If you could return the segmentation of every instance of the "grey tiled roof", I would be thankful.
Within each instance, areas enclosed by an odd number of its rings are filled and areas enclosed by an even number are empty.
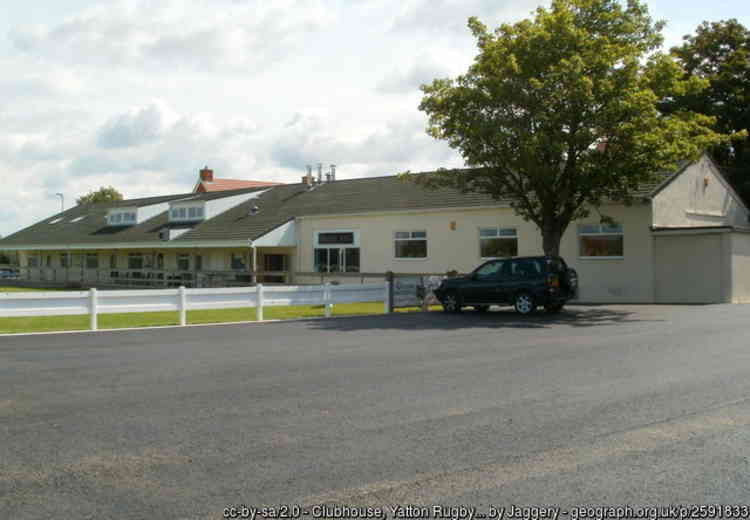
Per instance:
[[[394,176],[342,180],[318,185],[311,190],[304,184],[294,184],[197,194],[193,193],[78,206],[42,221],[0,240],[0,250],[4,245],[85,244],[101,244],[102,248],[112,243],[135,242],[160,242],[159,231],[169,226],[167,211],[138,225],[127,227],[107,226],[105,220],[106,211],[112,207],[139,206],[189,198],[205,200],[265,190],[262,194],[203,222],[198,223],[189,231],[170,241],[174,244],[188,241],[213,240],[238,240],[255,239],[296,217],[336,214],[350,214],[373,211],[412,210],[500,205],[508,202],[494,200],[490,196],[477,193],[463,193],[455,189],[444,188],[429,190]],[[648,196],[661,182],[641,186],[635,196]],[[258,213],[250,216],[249,211],[254,204],[259,207]],[[87,216],[79,222],[69,222],[82,214]],[[59,217],[63,217],[62,221],[55,224],[49,223]]]

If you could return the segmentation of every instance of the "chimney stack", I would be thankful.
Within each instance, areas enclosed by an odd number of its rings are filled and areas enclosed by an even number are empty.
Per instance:
[[[200,181],[203,182],[213,182],[213,170],[208,168],[206,165],[204,168],[200,170],[199,175]]]

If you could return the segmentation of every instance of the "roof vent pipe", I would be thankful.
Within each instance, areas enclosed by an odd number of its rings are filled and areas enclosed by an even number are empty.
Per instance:
[[[335,181],[336,179],[336,165],[331,163],[330,168],[331,181]]]

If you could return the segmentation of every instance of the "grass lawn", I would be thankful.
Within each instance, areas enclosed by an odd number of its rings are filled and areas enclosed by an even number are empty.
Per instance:
[[[84,315],[67,316],[19,317],[0,318],[0,333],[45,332],[52,331],[89,330],[89,315]],[[179,320],[177,312],[167,311],[163,312],[104,314],[98,315],[98,325],[100,329],[126,328],[136,327],[177,325]],[[189,324],[199,324],[244,321],[255,321],[256,315],[255,308],[232,308],[232,309],[198,310],[188,311],[187,319]],[[309,306],[264,307],[264,320],[320,317],[324,315],[323,305]],[[383,303],[334,304],[333,316],[383,314]],[[411,312],[420,310],[415,307],[396,310],[400,312]],[[429,310],[441,309],[438,305]]]

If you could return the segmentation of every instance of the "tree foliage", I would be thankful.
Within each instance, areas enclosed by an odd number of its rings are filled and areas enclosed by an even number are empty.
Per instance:
[[[424,94],[419,108],[429,116],[428,132],[460,152],[470,169],[460,173],[444,170],[429,175],[405,176],[429,187],[445,186],[486,193],[497,199],[508,199],[518,215],[535,223],[542,232],[544,253],[558,254],[560,238],[572,220],[583,217],[607,199],[632,203],[632,194],[642,182],[652,181],[657,173],[675,168],[681,159],[696,159],[708,147],[727,139],[711,129],[712,118],[679,109],[666,116],[657,109],[660,99],[697,93],[707,85],[704,79],[686,75],[673,58],[660,52],[662,22],[652,22],[645,5],[636,0],[629,0],[625,6],[616,0],[554,0],[549,8],[537,8],[534,17],[512,25],[504,24],[491,33],[477,18],[470,18],[468,25],[477,42],[479,52],[466,73],[454,79],[437,79],[421,88]]]
[[[672,48],[671,52],[682,65],[688,75],[706,80],[709,86],[701,92],[678,97],[665,103],[664,109],[668,112],[679,110],[689,110],[716,117],[715,130],[724,133],[736,133],[750,130],[750,31],[736,20],[732,19],[718,22],[703,22],[693,35],[686,35],[681,46]],[[714,158],[731,173],[732,181],[746,201],[750,201],[750,143],[744,138],[722,143],[711,150]]]
[[[123,200],[123,195],[112,186],[102,187],[95,191],[91,191],[88,193],[77,198],[76,201],[77,205],[93,203],[116,201]]]

